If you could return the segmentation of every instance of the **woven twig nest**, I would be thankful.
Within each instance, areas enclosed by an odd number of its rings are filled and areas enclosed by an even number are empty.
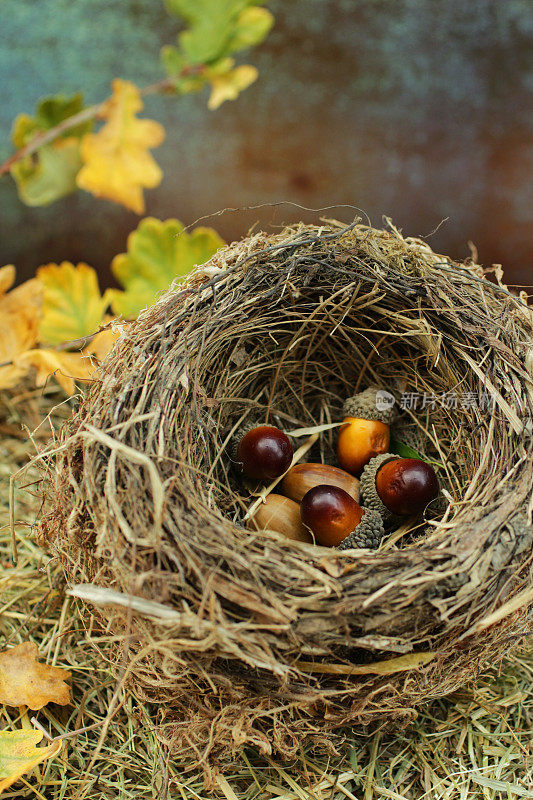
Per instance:
[[[63,428],[48,461],[50,509],[40,528],[50,550],[61,563],[69,586],[86,585],[73,593],[86,598],[93,636],[135,693],[155,703],[154,724],[175,753],[228,761],[245,744],[289,757],[309,738],[333,746],[341,740],[343,727],[375,720],[409,720],[417,703],[452,692],[517,641],[527,626],[527,606],[533,600],[532,453],[532,314],[521,299],[484,277],[479,265],[453,263],[418,240],[405,239],[397,232],[327,222],[320,227],[300,225],[272,236],[260,233],[222,250],[142,314],[115,346],[77,413]],[[275,533],[248,531],[242,521],[254,497],[232,468],[228,445],[234,432],[251,420],[292,430],[339,421],[345,399],[372,384],[407,399],[403,416],[426,433],[428,457],[440,462],[441,501],[425,517],[385,540],[379,550],[341,551],[287,540]],[[334,463],[335,429],[323,432],[307,460]]]

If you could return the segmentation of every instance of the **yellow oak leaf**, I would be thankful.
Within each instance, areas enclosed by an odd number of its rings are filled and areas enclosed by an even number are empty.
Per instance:
[[[63,262],[59,265],[52,263],[39,268],[37,275],[43,286],[43,305],[40,326],[40,341],[47,344],[59,344],[84,338],[97,332],[109,301],[109,293],[100,294],[96,270],[84,263],[79,263],[76,267],[69,262]]]
[[[16,271],[14,265],[8,265],[0,268],[0,298],[12,287],[16,276]]]
[[[107,327],[97,333],[85,349],[75,352],[43,348],[27,350],[16,360],[16,365],[26,371],[31,367],[36,370],[36,386],[44,386],[51,378],[55,378],[67,394],[72,395],[76,390],[76,382],[92,380],[101,361],[105,358],[115,342],[122,334],[125,325],[116,325],[112,327]]]
[[[37,342],[42,303],[42,285],[38,279],[32,279],[27,281],[8,293],[0,293],[0,389],[13,387],[27,371],[26,367],[16,364],[17,358],[29,348],[34,347]],[[5,292],[14,276],[14,272],[5,267],[0,272],[0,280]]]
[[[97,363],[86,352],[70,352],[43,348],[39,349],[32,349],[25,352],[17,359],[16,365],[27,371],[32,367],[37,371],[35,380],[38,387],[45,385],[51,377],[55,378],[67,394],[72,395],[76,391],[75,381],[89,381],[97,368]]]
[[[0,703],[11,706],[27,706],[33,710],[38,710],[52,701],[60,705],[68,705],[71,701],[70,688],[64,681],[70,677],[70,672],[61,668],[44,664],[38,661],[38,646],[32,642],[25,642],[0,653]]]
[[[207,72],[212,91],[208,101],[208,108],[212,110],[216,109],[224,102],[228,100],[235,100],[241,92],[253,83],[258,78],[258,71],[254,66],[248,65],[242,65],[233,69],[234,59],[228,58],[223,61],[220,69],[212,69]]]
[[[141,215],[145,209],[143,188],[153,188],[160,183],[163,174],[148,149],[159,146],[165,138],[164,127],[154,120],[138,119],[136,115],[144,107],[138,89],[132,82],[116,79],[113,83],[113,95],[105,104],[102,114],[106,121],[103,127],[95,134],[86,134],[81,140],[81,154],[84,165],[77,176],[78,187],[91,192],[98,197],[103,197],[123,205]]]
[[[36,730],[15,730],[13,731],[0,731],[0,793],[7,789],[23,775],[45,760],[54,756],[61,750],[62,741],[51,742],[47,747],[35,747],[43,739],[43,733]]]

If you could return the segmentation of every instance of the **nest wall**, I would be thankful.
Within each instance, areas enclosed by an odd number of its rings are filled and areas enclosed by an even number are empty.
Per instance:
[[[527,627],[527,608],[533,600],[532,311],[500,282],[489,282],[477,264],[457,264],[433,251],[423,242],[355,223],[347,227],[330,220],[319,226],[295,226],[275,235],[257,234],[222,250],[167,293],[124,332],[75,415],[64,426],[46,463],[49,509],[39,529],[70,585],[87,603],[92,637],[135,693],[153,702],[160,734],[175,754],[195,753],[199,760],[228,762],[243,744],[290,757],[309,738],[325,747],[335,747],[346,725],[409,719],[418,703],[454,691],[515,643]],[[227,446],[233,433],[250,421],[275,423],[287,431],[338,421],[344,398],[369,385],[427,396],[425,407],[404,412],[405,425],[426,436],[427,451],[439,463],[443,497],[417,524],[407,525],[377,551],[339,551],[286,540],[276,533],[247,531],[242,521],[254,497],[233,472]],[[334,463],[335,429],[322,434],[306,458]],[[479,404],[432,402],[453,394],[478,398],[490,395],[494,409]]]

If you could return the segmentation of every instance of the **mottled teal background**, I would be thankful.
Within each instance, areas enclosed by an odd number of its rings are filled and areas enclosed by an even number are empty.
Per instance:
[[[430,240],[433,246],[461,259],[468,254],[467,240],[477,243],[483,263],[503,262],[515,283],[533,283],[531,216],[532,207],[533,116],[531,107],[533,0],[277,0],[268,4],[276,16],[276,27],[266,42],[247,59],[258,66],[261,79],[235,103],[227,103],[215,113],[206,109],[206,95],[183,98],[148,98],[145,113],[164,122],[168,140],[154,153],[166,174],[160,188],[147,193],[147,213],[164,218],[175,215],[187,223],[222,208],[288,200],[315,207],[347,202],[365,208],[376,225],[386,213],[410,235],[429,234],[445,218],[450,218]],[[112,77],[128,78],[143,86],[161,77],[158,55],[161,45],[173,42],[179,23],[167,15],[160,0],[0,0],[0,158],[10,155],[9,133],[14,116],[21,111],[31,112],[40,96],[83,89],[89,103],[106,97]],[[81,192],[46,208],[26,208],[19,202],[11,178],[0,180],[0,262],[17,264],[21,276],[31,274],[39,264],[49,260],[85,260],[98,267],[105,283],[112,255],[123,250],[127,234],[139,219],[124,209]],[[212,222],[227,239],[240,237],[256,219],[275,224],[301,216],[301,211],[277,210],[226,213]]]

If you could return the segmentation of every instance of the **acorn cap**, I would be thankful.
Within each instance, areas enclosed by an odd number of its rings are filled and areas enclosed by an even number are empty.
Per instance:
[[[393,438],[397,441],[410,447],[420,455],[424,456],[426,453],[426,449],[428,444],[428,440],[422,429],[417,426],[409,425],[401,422],[395,426]]]
[[[386,453],[373,457],[364,468],[361,476],[360,483],[361,502],[367,508],[376,511],[381,517],[385,525],[389,527],[401,522],[401,518],[391,512],[384,504],[379,496],[376,487],[376,477],[377,473],[382,466],[389,461],[399,459],[400,456],[390,453]]]
[[[238,463],[237,454],[237,449],[241,440],[248,432],[259,426],[269,424],[255,420],[253,421],[247,421],[234,432],[229,441],[227,446],[227,450],[233,463]]]
[[[377,549],[385,535],[385,530],[383,520],[379,513],[371,509],[365,508],[363,516],[361,520],[353,532],[346,537],[340,544],[337,549],[342,550],[346,550],[356,548]]]
[[[396,419],[397,413],[394,396],[390,392],[375,387],[371,387],[349,398],[344,402],[342,410],[343,417],[351,417],[368,420],[377,420],[389,425]]]
[[[439,492],[439,495],[428,505],[428,509],[437,514],[444,514],[448,508],[449,502],[443,494]]]

